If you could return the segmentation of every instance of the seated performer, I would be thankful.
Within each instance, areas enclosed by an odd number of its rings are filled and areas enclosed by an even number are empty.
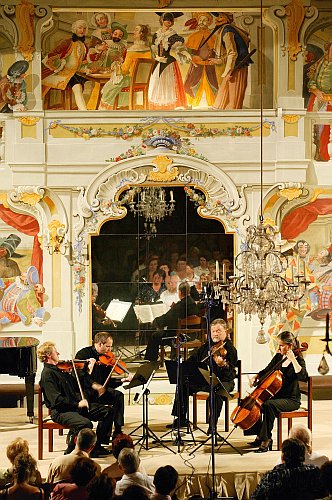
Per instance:
[[[217,318],[212,322],[210,327],[212,344],[212,351],[214,346],[219,343],[223,343],[223,356],[218,352],[214,355],[212,361],[214,374],[218,377],[224,388],[228,393],[234,389],[234,379],[236,375],[235,369],[237,362],[237,351],[228,337],[227,324],[223,319]],[[199,387],[190,383],[189,380],[188,394],[183,390],[184,384],[182,383],[179,391],[180,397],[180,426],[187,426],[188,395],[201,391],[209,392],[210,388],[207,384]],[[208,369],[209,365],[209,342],[207,342],[194,352],[188,359],[189,362],[204,363]],[[223,403],[223,399],[221,395],[215,393],[215,419],[216,425],[220,415]],[[172,414],[178,417],[178,405],[175,397]],[[169,428],[177,426],[177,419],[173,423],[167,426]],[[211,431],[210,425],[208,432],[209,434]]]
[[[46,406],[51,410],[51,416],[53,421],[70,428],[67,440],[67,447],[65,454],[71,453],[75,447],[75,437],[82,428],[93,428],[92,421],[98,421],[97,431],[96,429],[97,439],[93,457],[109,455],[110,451],[102,447],[102,443],[108,443],[113,421],[113,409],[105,405],[93,402],[91,403],[78,393],[78,385],[73,376],[68,372],[62,371],[58,368],[59,358],[59,354],[54,343],[49,341],[44,343],[39,347],[37,352],[38,358],[44,365],[41,375],[40,384]]]
[[[263,403],[262,408],[262,420],[260,420],[244,434],[248,435],[257,434],[256,440],[248,444],[253,447],[257,447],[256,453],[266,452],[272,449],[272,433],[274,422],[279,412],[284,411],[292,411],[297,410],[300,406],[301,398],[299,386],[299,381],[307,381],[308,375],[304,360],[301,353],[295,354],[293,350],[297,348],[297,340],[291,332],[287,331],[283,331],[277,335],[278,351],[267,366],[251,379],[251,383],[253,384],[270,371],[273,372],[274,367],[284,358],[285,360],[279,368],[283,375],[283,383],[281,388],[274,396]]]
[[[152,326],[159,328],[159,331],[153,333],[148,342],[145,355],[145,359],[151,361],[157,361],[160,345],[171,345],[171,340],[163,340],[163,337],[169,337],[175,335],[178,324],[178,320],[186,318],[187,316],[198,315],[198,308],[195,302],[190,295],[190,285],[186,282],[184,282],[179,285],[178,292],[180,300],[166,313],[154,319]],[[167,332],[163,329],[167,326]]]
[[[94,390],[90,400],[107,405],[111,405],[113,409],[114,432],[112,438],[113,440],[117,435],[122,433],[122,427],[124,423],[124,396],[122,392],[114,389],[122,384],[119,379],[112,377],[104,389],[103,385],[112,369],[112,365],[98,364],[99,358],[103,355],[107,356],[111,353],[113,344],[113,339],[108,332],[98,332],[95,336],[92,346],[85,347],[76,353],[76,359],[89,360],[89,373],[83,373],[82,370],[78,370],[79,377],[87,381],[86,383]],[[131,377],[122,379],[122,381],[131,379]],[[112,359],[114,357],[112,352]]]

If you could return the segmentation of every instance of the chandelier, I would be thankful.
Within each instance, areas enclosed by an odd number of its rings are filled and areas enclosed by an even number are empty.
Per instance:
[[[145,231],[154,236],[157,234],[156,223],[162,220],[173,213],[175,208],[175,202],[172,189],[170,192],[170,200],[166,201],[166,192],[164,188],[160,187],[131,187],[119,201],[119,205],[128,205],[130,210],[136,215],[142,216],[145,220],[144,225]]]

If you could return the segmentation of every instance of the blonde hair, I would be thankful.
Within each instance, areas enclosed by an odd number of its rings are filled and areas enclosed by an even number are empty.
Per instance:
[[[312,436],[311,432],[309,428],[302,424],[297,424],[291,428],[289,434],[289,438],[295,438],[301,441],[305,446],[308,453],[311,454],[312,452]]]
[[[23,453],[28,453],[29,451],[29,445],[28,441],[20,437],[18,437],[8,444],[6,451],[7,457],[9,461],[13,464],[15,459],[18,454]]]
[[[37,353],[38,358],[40,362],[45,363],[47,360],[47,356],[49,356],[52,354],[52,350],[54,346],[55,348],[55,343],[50,341],[46,341],[38,348]]]

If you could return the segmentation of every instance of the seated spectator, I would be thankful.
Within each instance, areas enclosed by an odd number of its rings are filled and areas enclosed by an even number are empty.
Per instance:
[[[306,448],[305,459],[304,463],[310,465],[314,465],[320,468],[323,464],[329,460],[329,458],[323,454],[316,452],[312,450],[312,436],[311,432],[309,428],[301,424],[297,424],[292,427],[289,433],[289,438],[296,438],[303,442]]]
[[[135,450],[129,448],[125,448],[121,450],[118,458],[119,466],[123,473],[122,478],[116,484],[115,495],[122,495],[126,489],[130,486],[135,485],[141,486],[145,490],[148,495],[150,495],[155,492],[153,481],[151,477],[145,474],[138,472],[140,461],[139,457]]]
[[[166,290],[166,286],[164,281],[165,279],[165,272],[159,269],[157,269],[153,274],[152,283],[144,283],[139,285],[139,290],[138,299],[140,303],[154,303],[160,301],[160,297],[162,293]]]
[[[23,452],[17,455],[14,460],[12,472],[13,476],[13,485],[1,491],[0,492],[0,498],[5,498],[9,500],[44,499],[44,491],[39,487],[28,484],[32,477],[36,477],[37,473],[37,461],[28,453]]]
[[[127,448],[134,449],[134,444],[132,439],[129,435],[125,434],[119,434],[112,442],[112,451],[113,455],[116,460],[116,462],[112,464],[103,470],[103,474],[105,474],[110,478],[118,480],[123,476],[123,472],[118,463],[118,458],[120,453],[123,448]],[[140,463],[138,471],[146,475],[146,472],[142,464]]]
[[[282,464],[276,465],[273,470],[265,474],[253,493],[251,497],[252,500],[312,500],[320,497],[323,490],[320,481],[320,472],[317,466],[309,465],[304,465],[305,453],[305,446],[300,440],[293,438],[285,440],[282,444]]]
[[[154,500],[170,500],[175,490],[177,484],[178,478],[178,472],[170,465],[158,468],[154,476],[154,484],[156,492],[150,498]]]
[[[178,260],[176,264],[176,273],[178,274],[180,281],[181,281],[185,280],[187,276],[186,269],[187,265],[186,258],[185,256],[181,256]]]
[[[150,494],[142,487],[138,485],[133,485],[126,488],[121,497],[122,499],[127,500],[145,500],[150,498]]]
[[[111,500],[113,497],[115,482],[112,478],[108,477],[104,472],[99,476],[94,478],[89,484],[87,488],[89,494],[88,496],[88,500],[101,500],[99,499],[107,500]]]
[[[165,272],[165,279],[164,279],[166,286],[167,286],[169,282],[171,269],[170,268],[170,263],[166,261],[162,260],[159,266],[159,269]]]
[[[208,274],[209,271],[208,266],[207,259],[205,255],[200,255],[199,260],[199,265],[196,267],[194,269],[195,274],[200,277],[203,274]]]
[[[186,268],[186,276],[184,280],[188,282],[190,285],[191,286],[195,286],[199,281],[199,276],[195,274],[194,270],[194,266],[190,263],[187,263]]]
[[[74,450],[70,453],[66,455],[62,455],[53,460],[49,467],[47,479],[47,483],[55,483],[61,481],[65,481],[72,482],[71,472],[73,465],[82,457],[88,458],[96,443],[96,434],[92,429],[86,428],[80,431],[77,436]],[[96,463],[97,471],[97,475],[99,475],[101,471],[100,465]]]
[[[332,500],[332,461],[326,461],[322,466],[320,472],[320,477],[322,485],[322,486],[325,490],[325,492],[326,496],[320,500]]]
[[[170,275],[169,280],[167,284],[167,290],[161,293],[160,298],[160,300],[170,308],[171,308],[173,304],[177,303],[180,299],[178,293],[179,278],[177,274],[173,272]]]
[[[88,494],[87,486],[96,476],[97,468],[97,464],[91,459],[87,457],[80,457],[75,463],[72,468],[71,473],[72,482],[61,482],[57,484],[53,490],[51,497],[52,500],[87,500]]]
[[[18,437],[8,444],[6,452],[8,460],[9,460],[12,466],[17,455],[21,453],[29,454],[29,445],[28,441],[20,437]],[[13,483],[13,474],[12,467],[0,470],[0,487],[4,487],[6,484]],[[36,469],[36,475],[31,477],[29,483],[35,485],[41,485],[42,479],[39,471]]]

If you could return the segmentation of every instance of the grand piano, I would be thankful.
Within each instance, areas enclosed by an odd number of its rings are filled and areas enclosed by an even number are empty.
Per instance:
[[[39,341],[32,337],[0,337],[0,374],[5,374],[14,375],[25,379],[27,403],[27,412],[30,422],[32,422],[34,415],[34,387],[37,368],[37,348]]]

